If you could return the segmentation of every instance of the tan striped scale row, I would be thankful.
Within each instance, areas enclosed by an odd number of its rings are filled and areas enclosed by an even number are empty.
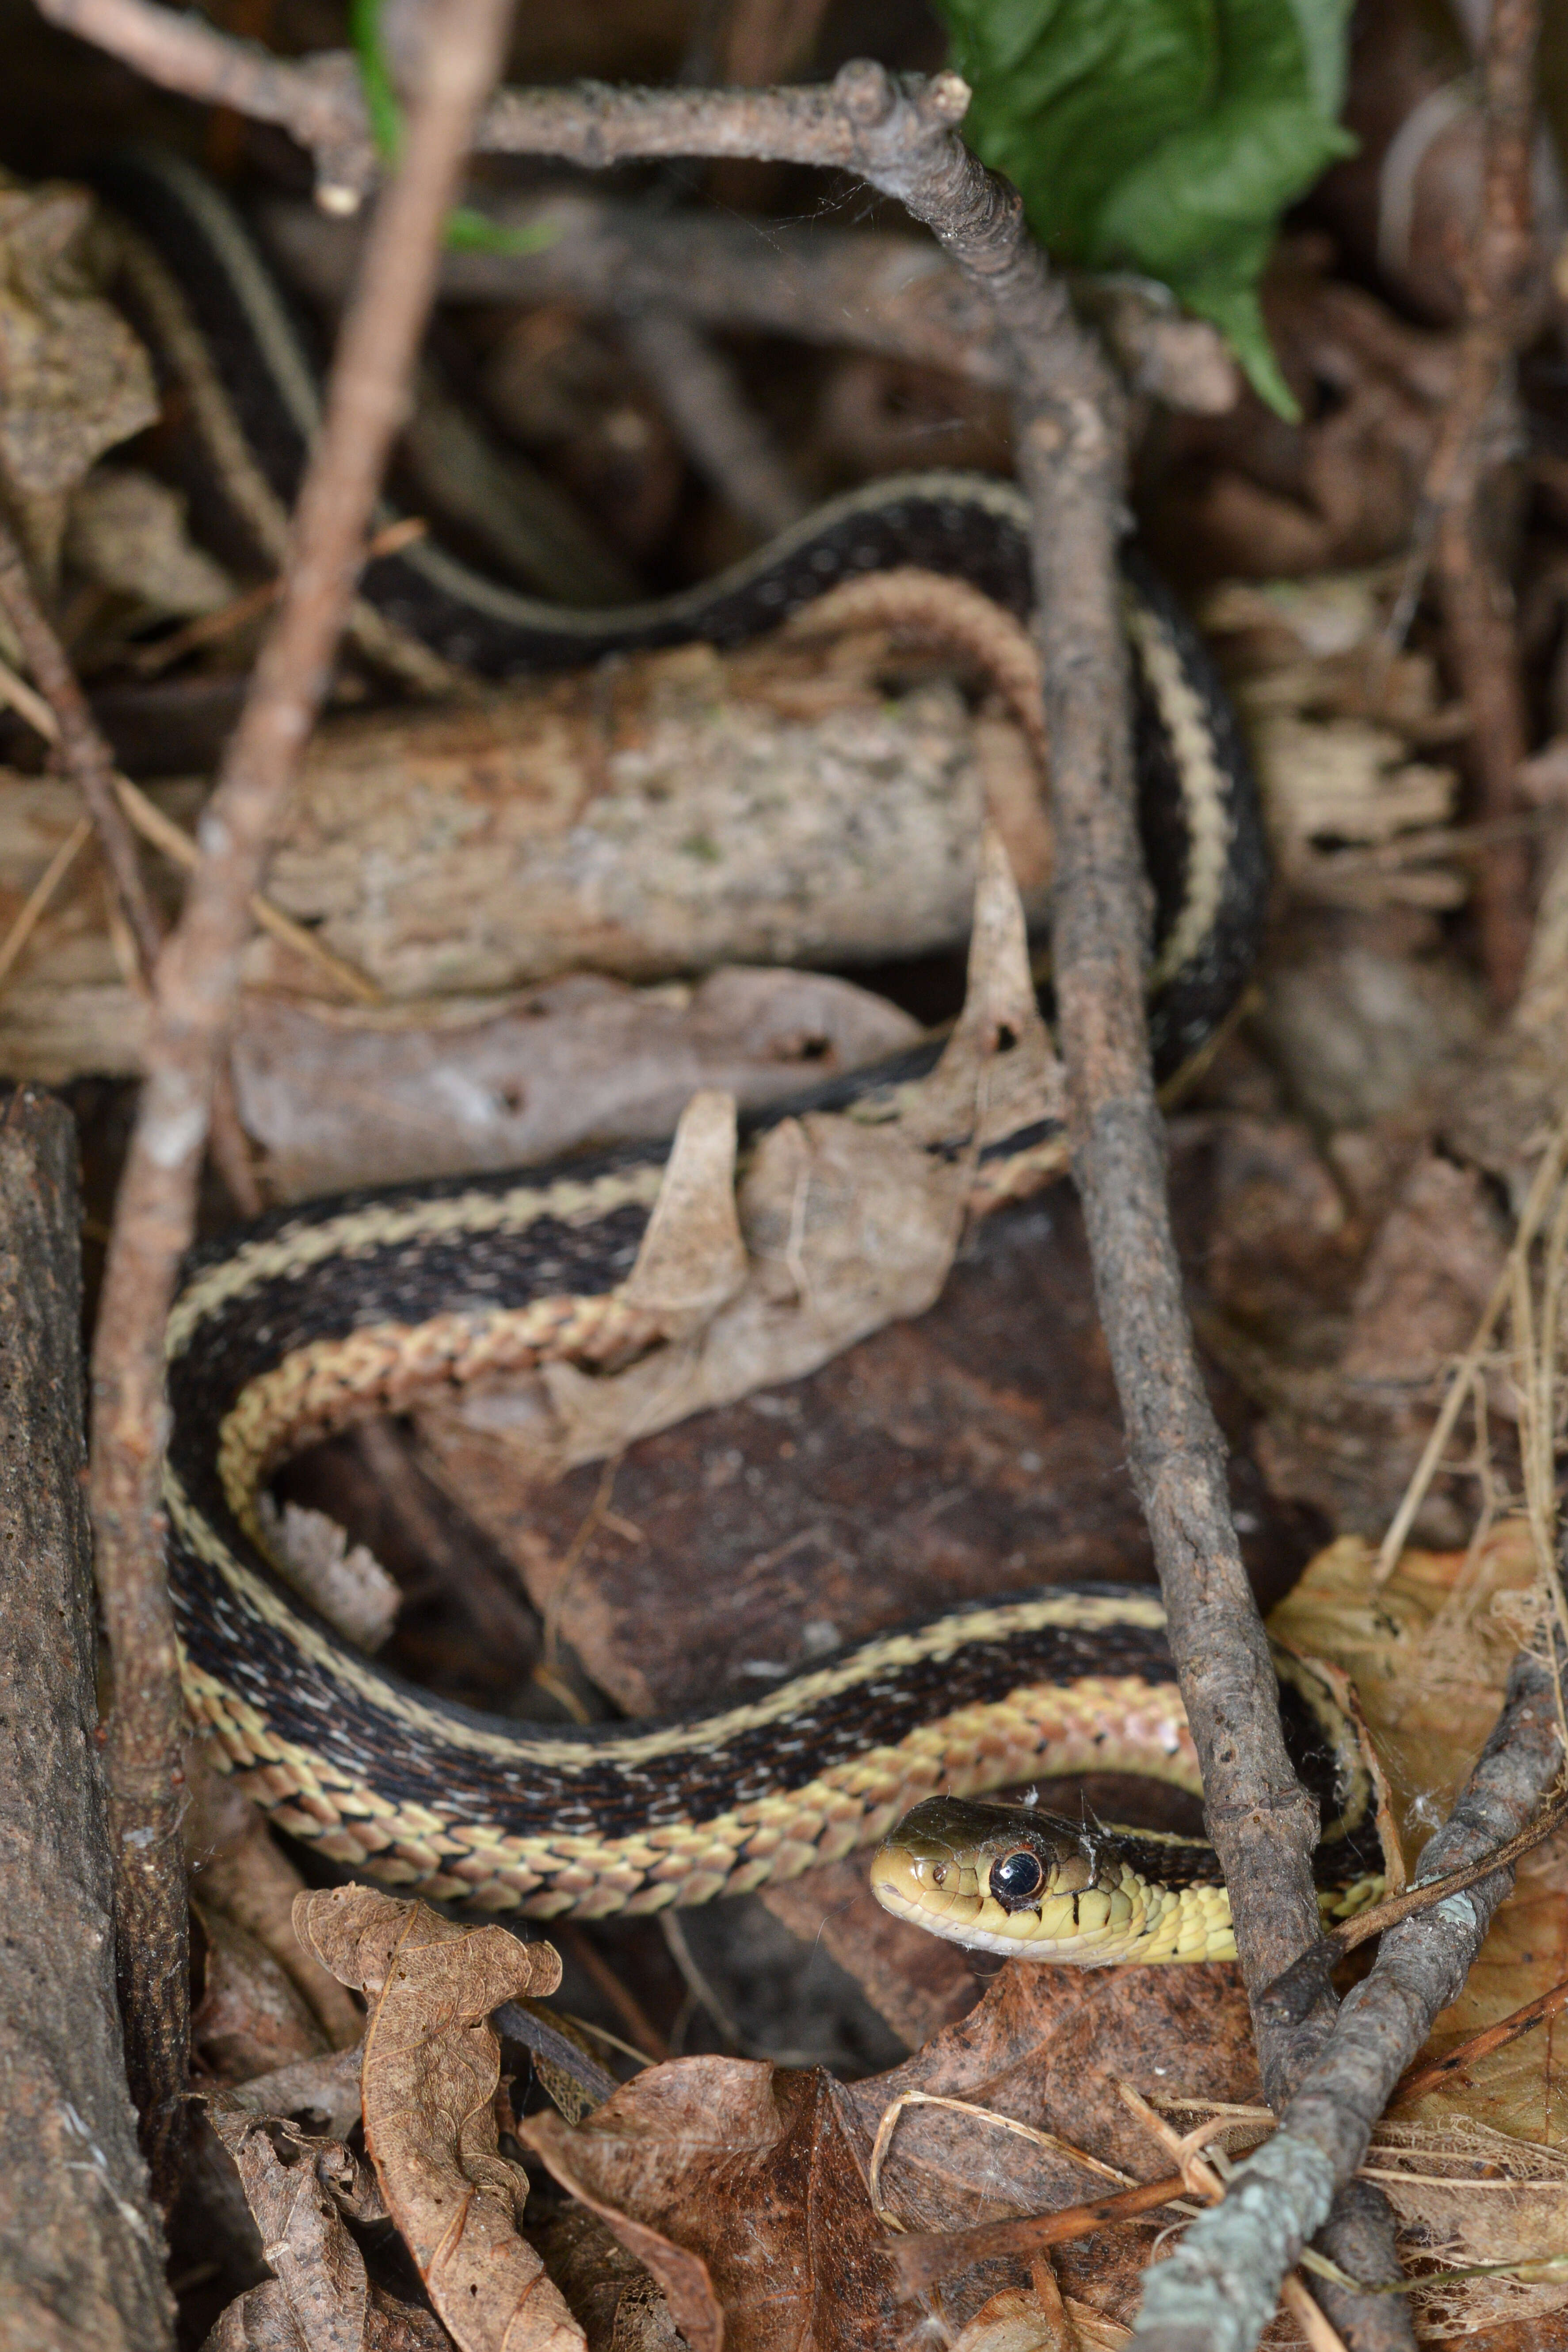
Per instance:
[[[309,1343],[247,1383],[220,1427],[217,1468],[229,1507],[256,1541],[253,1498],[277,1463],[358,1420],[404,1412],[444,1388],[474,1391],[486,1381],[559,1359],[602,1366],[637,1352],[659,1336],[658,1319],[610,1294],[540,1298],[517,1308],[434,1316],[416,1325],[392,1322],[364,1326],[340,1338]]]
[[[1197,1790],[1197,1765],[1175,1689],[1130,1677],[1088,1678],[1063,1688],[1024,1688],[1005,1701],[973,1705],[821,1774],[804,1787],[737,1805],[708,1822],[674,1824],[617,1838],[576,1834],[511,1835],[414,1802],[394,1802],[308,1749],[279,1740],[262,1716],[233,1690],[184,1661],[185,1693],[194,1719],[211,1728],[226,1766],[287,1832],[318,1843],[331,1859],[433,1897],[538,1917],[643,1913],[751,1889],[839,1857],[883,1834],[908,1806],[936,1791],[973,1795],[1026,1780],[1048,1765],[1053,1775],[1096,1769],[1139,1771]]]

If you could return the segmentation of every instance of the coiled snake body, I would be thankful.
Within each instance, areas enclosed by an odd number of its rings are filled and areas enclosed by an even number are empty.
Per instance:
[[[657,1198],[669,1145],[653,1143],[515,1174],[431,1183],[281,1211],[193,1254],[169,1323],[169,1557],[190,1710],[276,1821],[346,1865],[462,1904],[544,1916],[645,1911],[758,1886],[883,1835],[911,1803],[1090,1769],[1138,1770],[1196,1787],[1196,1767],[1155,1599],[1133,1589],[1064,1587],[967,1609],[853,1646],[751,1702],[678,1723],[555,1728],[481,1716],[415,1688],[350,1647],[291,1592],[270,1561],[255,1507],[261,1484],[286,1454],[358,1418],[557,1358],[596,1366],[623,1361],[643,1336],[622,1292]],[[1021,614],[1030,603],[1025,515],[1016,490],[982,478],[929,474],[858,489],[705,587],[621,613],[569,613],[525,596],[423,542],[371,565],[361,593],[389,646],[416,645],[493,675],[703,635],[727,644],[768,626],[843,576],[911,563],[963,576]],[[215,509],[272,559],[319,410],[308,353],[242,221],[205,181],[168,158],[135,157],[111,176],[110,195],[124,219],[127,299],[181,397]],[[1136,673],[1140,815],[1158,911],[1152,1024],[1160,1066],[1173,1069],[1202,1045],[1239,992],[1255,946],[1266,879],[1255,793],[1227,706],[1194,634],[1159,586],[1130,565],[1126,605]],[[1040,1903],[1040,1948],[1083,1958],[1222,1952],[1228,1933],[1209,1850],[1114,1846],[1096,1830],[1094,1865]],[[1319,1688],[1297,1716],[1339,1843],[1338,1880],[1354,1880],[1366,1808],[1331,1696]],[[813,1104],[862,1109],[930,1067],[934,1046],[817,1089]],[[1050,1121],[987,1146],[993,1171],[1026,1156],[1036,1171],[1063,1156]],[[1153,1905],[1098,1899],[1107,1852],[1158,1882]],[[1178,1933],[1144,1933],[1155,1913],[1187,1922]],[[887,1895],[907,1842],[877,1866]]]

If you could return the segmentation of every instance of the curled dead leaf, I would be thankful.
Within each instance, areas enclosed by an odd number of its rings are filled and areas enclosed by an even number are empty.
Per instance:
[[[361,2252],[345,2221],[345,2213],[361,2221],[382,2218],[381,2200],[368,2170],[339,2141],[309,2139],[286,2122],[240,2112],[216,2101],[208,2109],[213,2128],[235,2161],[275,2278],[227,2307],[208,2339],[209,2352],[443,2352],[448,2336],[430,2313],[399,2302],[369,2279]]]
[[[1008,2288],[990,2297],[972,2317],[954,2345],[953,2352],[1079,2352],[1078,2334],[1047,2263],[1034,2264],[1033,2279],[1028,2288]]]
[[[1002,837],[989,825],[983,834],[965,1009],[938,1066],[890,1120],[876,1124],[822,1111],[782,1120],[758,1141],[736,1193],[734,1105],[715,1092],[692,1097],[637,1262],[622,1295],[631,1306],[651,1310],[670,1340],[616,1373],[590,1375],[570,1362],[550,1363],[523,1384],[465,1402],[455,1417],[502,1440],[525,1475],[553,1476],[567,1467],[611,1455],[694,1414],[809,1373],[885,1323],[923,1314],[942,1293],[971,1204],[995,1205],[977,1152],[988,1138],[1037,1121],[1048,1128],[1062,1112],[1061,1072],[1035,1000],[1023,908]]]
[[[365,1992],[371,2004],[364,2037],[361,2084],[365,2138],[387,2208],[409,2247],[434,2305],[464,2352],[581,2352],[583,2334],[517,2227],[527,2183],[500,2156],[493,2102],[500,2070],[500,2044],[488,2017],[503,2002],[554,1991],[561,1978],[559,1957],[548,1943],[524,1944],[502,1927],[457,1927],[419,1903],[404,1902],[361,1885],[301,1895],[293,1912],[298,1937],[341,1981]]]

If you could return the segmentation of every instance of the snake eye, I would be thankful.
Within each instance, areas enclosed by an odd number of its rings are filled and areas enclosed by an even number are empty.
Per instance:
[[[993,1864],[989,1875],[989,1887],[991,1895],[1009,1910],[1033,1900],[1042,1886],[1045,1875],[1043,1865],[1035,1854],[1028,1849],[1018,1849]]]

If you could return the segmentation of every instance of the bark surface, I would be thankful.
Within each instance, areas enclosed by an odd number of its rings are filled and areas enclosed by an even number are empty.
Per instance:
[[[114,1977],[108,1835],[98,1750],[90,1548],[83,1482],[86,1460],[75,1128],[62,1105],[25,1088],[0,1105],[0,1874],[6,1923],[0,1951],[0,2341],[5,2352],[52,2352],[52,2347],[156,2352],[172,2342],[172,2316],[126,2080]]]

